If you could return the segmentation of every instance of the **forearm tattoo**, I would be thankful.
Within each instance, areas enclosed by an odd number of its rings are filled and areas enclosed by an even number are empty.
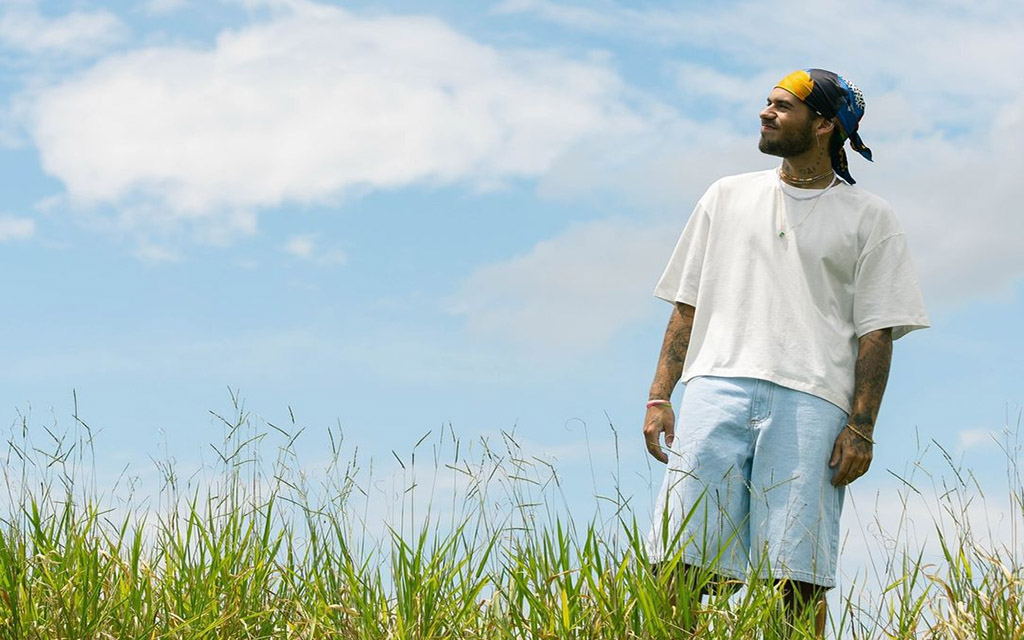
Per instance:
[[[677,304],[669,320],[656,371],[654,380],[651,387],[650,399],[666,399],[670,397],[681,376],[689,344],[693,321],[694,309],[691,305]]]
[[[874,425],[886,386],[891,363],[892,347],[891,329],[885,329],[866,334],[860,339],[858,356],[855,367],[855,392],[850,422],[861,432],[870,438],[873,432]]]

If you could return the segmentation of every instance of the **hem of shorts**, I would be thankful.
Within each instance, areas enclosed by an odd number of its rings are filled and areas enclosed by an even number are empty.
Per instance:
[[[720,564],[714,569],[713,573],[729,578],[746,581],[750,576],[748,570],[738,570],[733,567],[729,567]],[[707,560],[702,556],[684,552],[679,554],[680,560],[685,564],[707,569]],[[647,557],[648,561],[652,564],[659,564],[665,561],[666,552],[660,553],[649,553]]]
[[[728,567],[723,565],[717,565],[713,571],[716,575],[720,575],[729,578],[745,581],[749,579],[749,571],[743,570],[738,570],[732,567]],[[699,556],[684,553],[680,556],[688,564],[698,566],[704,569],[708,569],[706,560]]]
[[[834,577],[829,578],[805,571],[773,571],[768,572],[769,576],[761,575],[757,576],[762,579],[769,578],[775,580],[787,579],[812,584],[826,589],[830,589],[836,587],[836,581]]]
[[[681,382],[684,384],[697,377],[746,378],[765,380],[793,390],[811,395],[831,403],[849,415],[852,409],[852,403],[851,399],[832,390],[818,387],[766,371],[759,371],[739,369],[716,369],[709,370],[688,370],[683,373]]]
[[[684,563],[711,570],[714,574],[746,582],[753,577],[764,579],[782,580],[787,579],[808,583],[828,589],[834,588],[836,584],[835,578],[830,578],[804,571],[770,571],[768,575],[756,575],[750,570],[738,570],[733,567],[719,565],[713,569],[709,568],[705,559],[697,555],[682,553],[681,558]],[[662,561],[663,557],[656,560],[651,561],[657,563]]]

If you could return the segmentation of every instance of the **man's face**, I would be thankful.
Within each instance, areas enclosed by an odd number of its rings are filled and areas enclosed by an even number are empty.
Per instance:
[[[815,114],[809,107],[786,90],[775,87],[767,99],[767,105],[759,114],[761,122],[759,149],[763,153],[787,158],[802,154],[811,149],[815,143],[813,128]]]

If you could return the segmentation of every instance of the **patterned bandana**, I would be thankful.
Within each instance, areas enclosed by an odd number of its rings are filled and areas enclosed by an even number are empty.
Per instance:
[[[852,83],[835,73],[820,69],[796,70],[781,80],[776,86],[790,92],[820,115],[836,122],[839,129],[838,143],[829,148],[832,166],[838,175],[850,184],[856,184],[849,172],[848,163],[844,147],[845,140],[849,139],[852,148],[868,160],[872,160],[871,150],[865,146],[857,131],[865,110],[865,102],[861,91]]]

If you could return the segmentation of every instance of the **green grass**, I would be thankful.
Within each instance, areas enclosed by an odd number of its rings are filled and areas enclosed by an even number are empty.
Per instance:
[[[697,604],[669,560],[657,573],[649,569],[644,544],[648,524],[633,516],[628,499],[601,497],[601,515],[581,523],[568,516],[557,470],[541,459],[527,456],[509,433],[497,445],[486,441],[463,446],[448,429],[421,439],[407,456],[395,455],[402,472],[378,479],[354,457],[344,457],[339,435],[330,432],[328,458],[304,467],[294,451],[300,430],[292,424],[283,427],[254,420],[235,398],[235,413],[222,421],[224,439],[210,448],[214,460],[183,479],[172,459],[154,460],[163,488],[143,496],[126,473],[109,492],[98,491],[91,428],[75,416],[71,428],[33,427],[22,417],[11,430],[3,466],[6,493],[0,503],[0,638],[36,639],[81,638],[403,638],[503,639],[752,638],[812,637],[807,619],[788,632],[781,613],[781,594],[770,583],[720,591]],[[907,542],[908,522],[888,523],[886,553],[872,557],[876,592],[856,584],[832,595],[831,636],[845,638],[1024,639],[1024,569],[1017,527],[1024,523],[1024,490],[1016,463],[1021,447],[1008,437],[1005,446],[1013,534],[1010,546],[982,545],[968,523],[956,520],[978,496],[974,481],[943,451],[952,479],[931,474],[919,465],[903,480],[905,500],[915,497],[925,483],[936,487],[934,531],[942,543],[937,561]]]

